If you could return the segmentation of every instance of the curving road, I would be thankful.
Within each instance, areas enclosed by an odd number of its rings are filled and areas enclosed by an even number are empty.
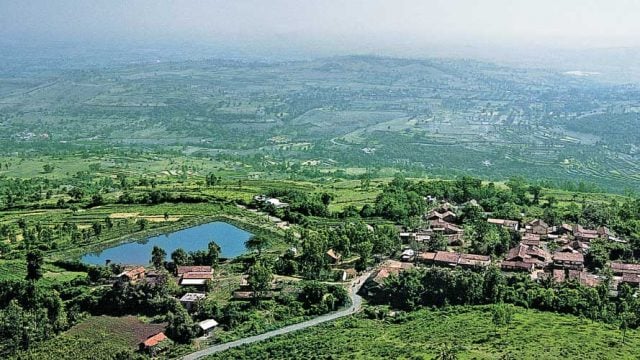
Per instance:
[[[349,296],[351,300],[351,305],[347,308],[317,317],[307,321],[291,325],[272,331],[266,333],[245,338],[230,342],[212,346],[192,353],[183,357],[182,360],[194,360],[236,347],[261,341],[277,336],[304,329],[326,322],[350,315],[360,310],[362,303],[362,297],[357,294],[363,284],[370,274],[369,272],[353,280],[349,289]]]

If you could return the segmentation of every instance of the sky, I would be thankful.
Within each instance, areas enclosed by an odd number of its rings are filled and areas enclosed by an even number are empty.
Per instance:
[[[9,41],[55,41],[88,42],[111,44],[129,41],[162,41],[220,43],[249,47],[256,46],[275,49],[293,47],[306,51],[323,53],[370,52],[393,55],[407,53],[418,54],[429,49],[438,49],[473,47],[478,48],[569,48],[573,49],[640,46],[640,1],[632,0],[319,0],[98,0],[0,0],[0,37]]]

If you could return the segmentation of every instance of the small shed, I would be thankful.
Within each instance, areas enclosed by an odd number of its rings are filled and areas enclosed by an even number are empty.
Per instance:
[[[216,320],[212,319],[207,319],[198,323],[198,326],[201,330],[204,336],[210,336],[211,333],[219,324]]]
[[[187,310],[190,311],[195,303],[200,300],[206,298],[206,294],[200,293],[187,293],[180,298],[180,302],[184,305]]]

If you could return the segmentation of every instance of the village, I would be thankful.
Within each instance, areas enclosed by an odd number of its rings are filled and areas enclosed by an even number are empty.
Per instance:
[[[600,274],[589,272],[585,266],[585,257],[588,253],[592,242],[596,240],[625,243],[626,241],[618,238],[606,226],[601,226],[596,229],[588,229],[578,224],[568,224],[564,223],[560,226],[550,226],[539,218],[522,224],[519,220],[487,218],[487,223],[502,227],[508,230],[521,240],[500,258],[464,252],[464,230],[455,212],[456,207],[445,201],[424,216],[427,228],[409,232],[401,231],[399,235],[404,245],[403,251],[397,260],[392,259],[386,260],[371,280],[380,286],[388,276],[416,266],[440,266],[448,268],[460,267],[474,269],[496,266],[506,273],[519,272],[529,273],[533,280],[551,279],[556,282],[575,281],[582,285],[592,287],[599,285],[610,271],[610,284],[611,294],[615,296],[619,284],[625,283],[635,287],[640,286],[640,265],[615,261],[609,262],[607,269],[601,269]],[[445,238],[448,245],[447,250],[437,251],[422,251],[423,245],[435,236]],[[465,206],[477,206],[472,200]]]

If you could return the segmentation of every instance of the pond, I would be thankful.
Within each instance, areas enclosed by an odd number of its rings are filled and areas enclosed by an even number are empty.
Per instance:
[[[134,242],[121,244],[95,253],[89,253],[82,256],[81,261],[88,264],[103,265],[108,258],[113,263],[133,265],[146,265],[150,263],[151,253],[154,246],[160,246],[167,254],[167,260],[170,260],[170,254],[176,249],[181,248],[188,252],[200,250],[206,250],[209,242],[214,241],[221,247],[221,257],[230,258],[243,254],[246,250],[244,243],[253,235],[226,222],[211,222],[171,233],[152,237],[143,242]]]

